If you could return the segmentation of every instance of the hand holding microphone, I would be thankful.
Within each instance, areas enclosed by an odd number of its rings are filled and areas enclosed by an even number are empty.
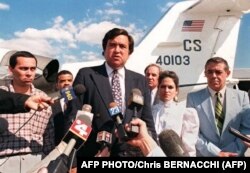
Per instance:
[[[158,146],[157,144],[149,134],[147,130],[147,128],[146,123],[142,120],[138,118],[136,118],[131,121],[131,124],[139,127],[139,132],[137,136],[133,138],[129,138],[131,139],[127,141],[127,143],[133,146],[138,147],[140,148],[144,156],[146,156],[153,150],[157,148],[158,148]],[[127,131],[128,131],[132,130],[129,128],[132,127],[128,124],[126,124],[125,127]],[[162,156],[161,154],[160,156]]]
[[[171,129],[166,129],[168,130],[163,130],[159,135],[159,140],[160,146],[166,155],[170,157],[181,157],[185,156],[184,154],[184,150],[183,145],[181,139],[176,132]]]
[[[126,132],[122,123],[123,116],[117,104],[118,103],[112,102],[109,105],[109,112],[111,117],[114,121],[116,125],[118,133],[118,136],[121,141],[125,141],[128,140],[128,136]]]
[[[112,142],[112,132],[114,128],[114,123],[111,121],[107,121],[109,122],[106,122],[100,130],[97,135],[96,142],[100,144],[100,148],[98,152],[95,156],[96,157],[109,157],[110,155],[110,149]]]
[[[144,104],[144,99],[141,92],[138,88],[134,88],[133,90],[132,88],[131,94],[129,100],[128,106],[132,109],[133,109],[133,113],[132,120],[136,118],[137,118],[138,110],[141,109],[141,108]],[[130,126],[130,131],[127,132],[130,139],[131,138],[132,138],[138,135],[139,131],[139,127],[135,125],[130,124],[131,128]]]
[[[26,108],[40,111],[44,109],[47,109],[50,105],[54,103],[54,101],[51,97],[39,95],[33,95],[31,96],[25,101],[24,106]]]
[[[74,148],[78,149],[85,143],[89,136],[92,130],[91,126],[92,124],[93,114],[90,112],[92,108],[90,105],[83,105],[83,110],[78,115],[75,120],[72,124],[68,132],[63,139],[63,141],[67,143],[67,145],[62,154],[55,160],[51,161],[48,167],[49,172],[58,173],[68,172],[68,168],[67,166],[68,161],[68,157]]]
[[[77,96],[79,96],[85,93],[86,89],[84,85],[82,84],[78,84],[75,86],[74,87],[70,86],[66,88],[61,89],[57,95],[57,96],[53,98],[54,101],[58,101],[63,98],[64,98],[65,102],[66,103],[67,103],[72,100],[77,98]]]
[[[32,168],[28,173],[36,173],[40,168],[49,166],[48,167],[50,173],[53,171],[53,173],[58,172],[62,173],[69,170],[65,167],[65,166],[68,160],[69,155],[73,149],[73,148],[78,149],[83,145],[89,136],[92,130],[92,127],[91,129],[93,115],[90,111],[92,109],[90,105],[84,105],[82,111],[78,111],[76,120],[73,122],[69,130],[64,137],[57,147],[52,151],[39,163]]]

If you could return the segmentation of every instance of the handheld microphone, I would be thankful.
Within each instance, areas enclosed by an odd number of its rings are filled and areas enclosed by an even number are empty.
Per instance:
[[[133,109],[133,114],[132,119],[136,118],[137,116],[138,110],[141,109],[141,108],[144,104],[144,98],[141,93],[141,91],[137,88],[133,88],[135,89],[132,89],[128,104],[129,107]],[[139,127],[135,125],[130,125],[130,129],[131,129],[128,133],[129,137],[132,138],[137,136],[139,132]]]
[[[160,146],[166,155],[166,156],[171,157],[181,157],[185,156],[184,154],[184,150],[182,146],[183,145],[181,140],[180,138],[176,132],[172,130],[163,130],[159,135],[159,140]]]
[[[90,134],[92,129],[91,126],[88,121],[91,118],[85,115],[79,115],[73,123],[70,128],[68,134],[67,133],[64,139],[66,139],[67,135],[70,136],[70,139],[65,149],[61,155],[55,160],[51,161],[48,167],[49,172],[54,173],[59,173],[68,172],[67,161],[68,163],[68,157],[72,151],[75,147],[75,145],[77,145],[81,147],[85,142]],[[79,148],[78,146],[77,149]],[[78,145],[77,143],[78,141]]]
[[[62,140],[63,141],[67,143],[73,138],[77,141],[76,142],[74,146],[75,149],[79,149],[82,146],[88,137],[92,129],[91,127],[92,123],[93,115],[91,112],[92,108],[90,105],[84,104],[81,111],[80,109],[77,113],[76,119],[72,124],[69,130],[66,134]],[[84,142],[82,142],[83,140]],[[81,140],[78,140],[79,139]]]
[[[230,133],[244,141],[249,142],[250,142],[250,137],[246,136],[248,135],[243,134],[239,131],[233,128],[234,127],[229,127],[229,131]]]
[[[72,86],[65,88],[62,89],[58,92],[60,92],[59,96],[54,97],[53,99],[54,101],[58,101],[63,98],[64,98],[65,102],[66,103],[67,103],[72,100],[77,98],[77,96],[79,96],[83,94],[85,94],[83,93],[87,91],[86,90],[85,86],[81,84],[77,84],[76,86],[72,87]]]
[[[109,105],[109,111],[110,115],[115,122],[117,129],[119,138],[121,141],[125,141],[128,140],[128,136],[126,132],[122,123],[123,116],[117,104],[118,103],[112,102]]]
[[[134,109],[134,113],[133,116],[136,117],[137,117],[137,112],[144,104],[144,97],[143,97],[141,92],[140,89],[136,88],[135,88],[133,89],[132,89],[129,99],[128,106],[133,109]]]
[[[4,118],[0,117],[0,134],[2,134],[6,131],[8,130],[8,125],[9,125],[7,120]]]
[[[43,160],[32,168],[28,173],[37,173],[37,170],[41,168],[42,167],[47,167],[50,163],[50,169],[48,170],[55,170],[61,173],[65,172],[65,160],[67,161],[69,155],[73,149],[73,148],[78,149],[83,145],[89,136],[92,130],[91,125],[92,125],[92,121],[93,115],[88,113],[83,114],[79,114],[75,121],[72,124],[68,132],[67,132],[62,140],[55,149],[50,152]],[[83,106],[84,108],[88,107],[87,111],[88,110],[92,111],[91,110],[90,108],[91,106],[89,105],[87,106]],[[84,111],[86,112],[86,109]],[[68,170],[67,168],[66,171]]]
[[[111,121],[109,121],[103,125],[103,127],[100,132],[98,132],[96,140],[96,142],[100,144],[100,148],[98,153],[94,156],[97,157],[109,157],[110,155],[110,149],[112,142],[112,131],[114,127],[114,123]]]
[[[92,112],[91,114],[92,108],[92,106],[88,104],[84,104],[82,107],[82,110],[79,110],[77,111],[76,120],[79,116],[84,115],[85,117],[85,123],[90,124],[92,124],[93,116],[94,116]]]

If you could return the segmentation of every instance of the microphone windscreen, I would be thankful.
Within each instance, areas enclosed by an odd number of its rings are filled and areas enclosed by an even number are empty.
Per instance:
[[[6,130],[7,132],[8,126],[9,125],[7,120],[4,118],[0,117],[0,134],[4,133]]]
[[[132,92],[131,93],[141,96],[142,95],[141,91],[137,88],[132,89]]]
[[[83,92],[86,92],[86,87],[82,84],[78,84],[74,86],[74,91],[77,96],[79,96],[85,93]]]
[[[168,157],[180,157],[184,156],[184,151],[182,147],[182,142],[180,138],[176,132],[170,129],[168,130],[163,130],[159,135],[159,140],[160,146],[164,152]]]

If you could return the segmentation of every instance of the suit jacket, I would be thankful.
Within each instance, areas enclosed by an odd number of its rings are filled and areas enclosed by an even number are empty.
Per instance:
[[[62,107],[60,101],[58,101],[52,105],[52,116],[54,124],[55,136],[55,145],[58,145],[61,141],[62,139],[69,129],[76,116],[79,105],[79,103],[78,99],[73,99],[75,100],[70,101],[67,103],[67,107],[65,111],[62,110]]]
[[[97,153],[99,148],[100,148],[96,142],[96,135],[104,126],[108,124],[113,127],[108,127],[113,133],[114,125],[114,123],[108,112],[109,105],[113,100],[112,92],[107,72],[104,64],[99,66],[88,68],[84,68],[80,69],[74,81],[74,85],[79,84],[83,84],[86,88],[87,91],[84,94],[80,99],[83,104],[88,104],[92,106],[92,111],[94,115],[92,126],[93,129],[90,136],[87,141],[84,145],[81,152],[78,153],[82,156],[93,156]],[[145,77],[139,74],[126,69],[125,70],[125,100],[127,104],[132,89],[136,88],[140,89],[144,98],[144,104],[142,108],[138,112],[137,116],[146,122],[149,131],[152,135],[155,140],[156,138],[156,134],[153,121],[150,103],[150,92],[145,80]],[[115,133],[111,136],[113,140],[111,152],[111,156],[125,156],[129,155],[131,156],[128,152],[128,145],[125,143],[118,143]],[[127,106],[125,112],[125,116],[123,120],[123,124],[128,123],[132,120],[133,110]]]
[[[200,120],[200,127],[199,138],[196,145],[197,153],[198,156],[218,156],[219,151],[235,152],[242,156],[246,150],[246,147],[239,138],[236,137],[229,133],[228,128],[231,126],[237,129],[246,134],[250,134],[250,123],[249,98],[247,93],[243,91],[237,90],[230,88],[226,88],[225,97],[225,102],[226,106],[225,117],[221,136],[217,129],[215,121],[215,115],[210,94],[208,88],[206,88],[199,91],[188,94],[187,99],[187,107],[192,107],[196,109]]]
[[[0,89],[0,113],[14,113],[23,112],[27,112],[30,110],[26,110],[24,107],[24,104],[25,102],[29,97],[30,96],[16,93],[8,92],[4,90]]]

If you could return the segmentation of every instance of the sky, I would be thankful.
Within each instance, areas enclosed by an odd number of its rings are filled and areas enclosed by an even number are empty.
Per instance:
[[[109,29],[116,27],[121,27],[126,29],[133,35],[136,45],[146,34],[160,19],[171,5],[182,0],[91,0],[23,0],[19,1],[5,0],[0,0],[0,47],[11,49],[26,50],[36,54],[57,58],[60,64],[70,62],[83,62],[103,58],[101,54],[102,53],[101,42],[104,35]],[[250,68],[250,60],[249,56],[250,44],[250,14],[244,16],[242,20],[236,57],[235,67],[242,68]]]

